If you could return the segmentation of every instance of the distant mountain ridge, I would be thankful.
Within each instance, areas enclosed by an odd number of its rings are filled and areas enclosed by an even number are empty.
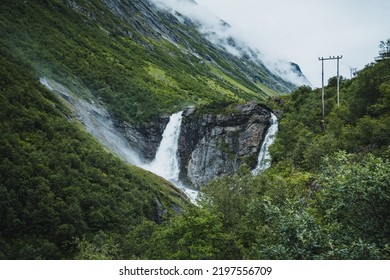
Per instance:
[[[261,51],[250,46],[236,35],[237,29],[234,33],[232,26],[227,22],[208,12],[208,10],[198,5],[197,1],[187,0],[148,0],[157,6],[161,10],[170,12],[181,22],[185,22],[184,18],[191,21],[195,24],[199,32],[204,37],[216,47],[239,58],[246,65],[248,59],[260,68],[264,67],[275,75],[295,85],[308,85],[310,83],[300,70],[299,66],[295,67],[296,63],[290,62],[275,58],[271,59],[264,56]]]
[[[159,1],[147,0],[134,3],[128,3],[122,0],[109,0],[105,2],[112,12],[133,25],[139,33],[147,37],[158,39],[162,38],[176,45],[184,45],[188,52],[194,56],[208,60],[216,64],[216,66],[228,72],[231,70],[224,67],[213,60],[209,54],[196,46],[199,42],[205,45],[210,53],[215,53],[216,56],[220,56],[235,65],[246,79],[253,83],[260,82],[279,92],[289,92],[296,88],[296,84],[283,78],[282,72],[276,73],[264,65],[259,56],[259,51],[250,48],[243,43],[230,36],[221,36],[217,31],[211,30],[203,30],[201,23],[186,16],[175,10],[168,7],[163,4],[158,5]],[[291,63],[291,71],[298,77],[304,77],[299,67],[294,66],[295,63]],[[221,28],[226,30],[230,28],[230,24],[221,19],[217,19]],[[140,20],[136,17],[132,17],[138,12],[142,16],[143,22],[147,25],[140,25]],[[196,1],[178,1],[181,2],[187,2],[192,5],[197,6]]]

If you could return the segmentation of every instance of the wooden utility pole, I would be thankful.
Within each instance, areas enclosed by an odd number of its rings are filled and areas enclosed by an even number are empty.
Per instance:
[[[322,120],[324,123],[325,114],[324,95],[324,61],[327,60],[332,60],[337,59],[337,104],[339,107],[339,77],[340,79],[339,72],[339,60],[342,59],[342,56],[330,56],[327,58],[321,57],[317,58],[322,62]]]
[[[317,59],[321,60],[322,64],[322,121],[324,122],[325,113],[324,110],[325,112],[324,97],[324,60],[326,60],[322,57],[323,58],[319,58]]]
[[[340,82],[339,67],[339,60],[342,59],[342,56],[338,56],[336,57],[337,61],[337,105],[339,108],[340,102],[339,94],[340,90]]]

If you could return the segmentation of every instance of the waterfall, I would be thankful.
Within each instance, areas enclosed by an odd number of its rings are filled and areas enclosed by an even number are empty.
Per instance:
[[[271,114],[271,120],[270,118],[271,123],[269,128],[268,129],[265,137],[261,146],[258,158],[258,163],[256,167],[252,172],[255,175],[259,174],[258,173],[267,169],[271,166],[271,157],[268,150],[269,146],[273,143],[276,137],[276,134],[278,130],[278,121],[276,116],[272,113]]]
[[[145,168],[154,173],[172,182],[178,181],[179,171],[179,165],[177,156],[178,142],[182,117],[182,111],[174,114],[170,117],[169,121],[163,133],[161,142],[156,153],[155,159],[150,163],[145,166]]]
[[[79,98],[62,85],[43,76],[40,81],[44,86],[58,95],[71,107],[77,117],[83,124],[88,132],[98,139],[100,142],[127,162],[152,172],[171,182],[180,189],[195,203],[199,192],[188,188],[181,183],[179,179],[180,168],[177,154],[180,132],[182,116],[182,111],[172,115],[164,131],[161,143],[157,151],[155,159],[149,163],[145,163],[144,159],[131,147],[126,138],[115,126],[108,112],[101,106],[97,104],[93,104]]]
[[[199,192],[188,188],[181,183],[179,179],[179,175],[180,169],[177,151],[178,151],[178,142],[180,134],[181,123],[182,119],[182,111],[171,115],[168,123],[163,133],[161,142],[156,153],[155,159],[151,162],[141,167],[148,170],[164,178],[172,183],[177,187],[187,194],[191,201],[195,202]]]

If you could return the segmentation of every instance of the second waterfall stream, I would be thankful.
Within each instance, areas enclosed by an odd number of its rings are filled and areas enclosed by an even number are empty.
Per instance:
[[[269,151],[269,147],[274,141],[276,137],[276,134],[278,130],[278,121],[276,116],[272,113],[271,114],[270,125],[265,136],[259,153],[257,167],[251,172],[255,175],[259,174],[258,173],[267,169],[271,166],[271,157]]]

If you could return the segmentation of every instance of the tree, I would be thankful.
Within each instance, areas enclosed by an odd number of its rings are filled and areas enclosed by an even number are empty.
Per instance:
[[[342,258],[357,259],[390,258],[390,252],[390,181],[390,167],[389,163],[370,154],[362,158],[343,152],[339,152],[332,156],[326,157],[323,171],[319,178],[318,183],[321,189],[317,194],[319,215],[331,237],[333,250],[325,258]]]
[[[380,42],[379,49],[380,47],[379,55],[379,59],[381,60],[390,58],[390,39],[385,40],[387,41],[380,41]]]
[[[240,258],[239,251],[234,241],[228,234],[224,232],[220,216],[210,209],[193,207],[180,216],[173,218],[154,233],[149,246],[148,258],[153,259],[190,259],[194,260],[219,259],[236,259]]]

